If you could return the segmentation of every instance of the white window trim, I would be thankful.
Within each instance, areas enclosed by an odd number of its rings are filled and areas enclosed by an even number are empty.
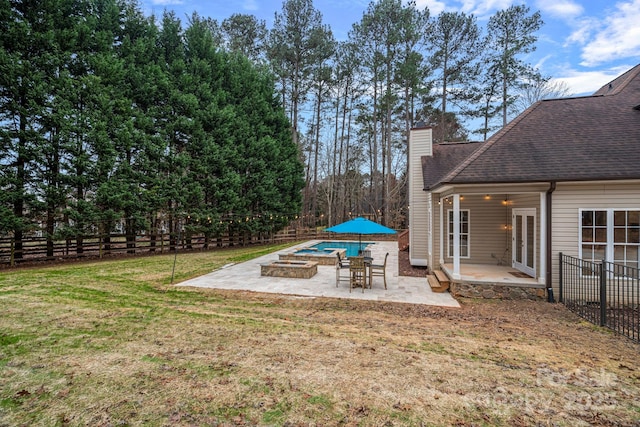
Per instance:
[[[459,212],[467,212],[468,233],[466,233],[467,237],[467,256],[460,256],[461,259],[471,259],[471,234],[470,213],[470,209],[460,209]],[[446,242],[447,250],[447,258],[453,258],[453,254],[451,253],[450,236],[453,234],[450,228],[449,216],[453,213],[453,209],[447,209],[446,220],[446,234],[447,238]],[[462,249],[462,241],[460,246]],[[460,233],[461,237],[463,233]]]
[[[619,211],[639,211],[640,208],[580,208],[578,216],[578,257],[583,260],[583,244],[593,244],[593,242],[583,242],[582,237],[582,233],[583,229],[582,224],[582,218],[583,212],[587,211],[591,212],[596,211],[602,211],[606,212],[607,218],[607,240],[605,244],[605,261],[610,262],[614,262],[614,248],[615,244],[614,233],[615,228],[614,223],[614,212]],[[593,262],[598,262],[602,260],[593,260]]]

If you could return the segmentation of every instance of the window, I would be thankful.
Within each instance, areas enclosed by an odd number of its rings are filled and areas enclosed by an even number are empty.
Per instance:
[[[638,267],[640,259],[639,257],[640,237],[640,211],[633,211],[613,211],[613,217],[614,221],[613,228],[613,262],[631,267]]]
[[[470,240],[469,210],[460,210],[460,256],[463,258],[470,258],[470,248],[469,244]],[[448,210],[448,257],[453,257],[453,230],[454,232],[453,223],[454,218],[453,214],[453,210]]]
[[[607,234],[607,211],[601,210],[584,210],[581,214],[581,258],[588,261],[599,262],[606,258]]]
[[[605,260],[630,267],[638,268],[640,264],[640,210],[608,209],[601,210],[581,210],[580,243],[580,257],[585,260],[595,262]]]

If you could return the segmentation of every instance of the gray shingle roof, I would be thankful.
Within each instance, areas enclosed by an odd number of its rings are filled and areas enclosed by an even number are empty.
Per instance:
[[[423,174],[424,188],[428,189],[437,184],[473,152],[480,147],[484,143],[474,142],[463,142],[461,143],[446,143],[434,144],[433,149],[433,156],[424,156],[421,158]]]
[[[456,167],[449,167],[450,171],[433,182],[433,172],[427,171],[423,160],[425,188],[430,188],[438,184],[473,183],[507,183],[551,181],[576,181],[640,179],[640,110],[634,108],[640,105],[640,64],[599,90],[592,96],[540,101],[533,105],[483,144]]]

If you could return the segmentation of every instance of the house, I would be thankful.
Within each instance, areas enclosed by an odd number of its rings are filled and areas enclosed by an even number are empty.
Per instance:
[[[452,292],[457,295],[493,297],[523,293],[528,297],[552,297],[557,290],[560,252],[587,260],[608,260],[638,268],[640,261],[640,64],[603,87],[591,96],[538,101],[484,143],[454,143],[432,144],[431,128],[413,128],[409,136],[410,151],[409,178],[410,262],[444,272],[452,282]]]

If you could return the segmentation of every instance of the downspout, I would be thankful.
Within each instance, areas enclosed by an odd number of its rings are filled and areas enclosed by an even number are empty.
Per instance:
[[[554,303],[555,301],[552,284],[552,247],[553,249],[552,240],[552,194],[556,188],[556,182],[551,180],[550,186],[546,193],[546,245],[546,281],[548,298],[548,302]]]

